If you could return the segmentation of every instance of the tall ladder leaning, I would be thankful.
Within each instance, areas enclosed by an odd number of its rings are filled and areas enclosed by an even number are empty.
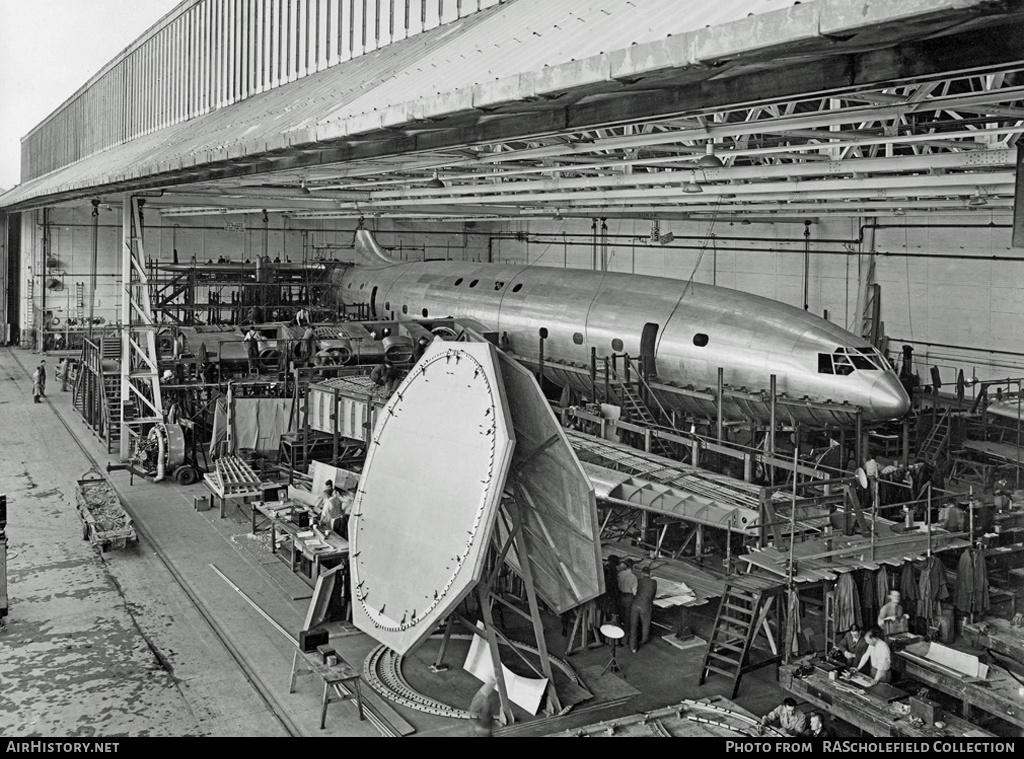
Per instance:
[[[125,461],[130,457],[132,435],[147,434],[149,425],[163,422],[161,390],[159,382],[156,342],[156,324],[153,319],[150,298],[149,278],[146,271],[143,238],[143,207],[145,199],[136,195],[126,194],[123,199],[122,216],[122,281],[125,289],[122,298],[122,332],[120,406],[121,433],[119,443],[120,460]]]

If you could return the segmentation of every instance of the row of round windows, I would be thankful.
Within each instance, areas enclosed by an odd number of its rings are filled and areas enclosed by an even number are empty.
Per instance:
[[[503,281],[495,281],[493,290],[498,291],[504,288],[506,283]],[[521,291],[523,285],[520,283],[515,285],[511,288],[513,292],[517,293]],[[475,288],[480,282],[477,278],[468,283],[469,288]],[[454,282],[454,286],[459,286],[464,282],[464,278],[459,278]],[[362,290],[365,289],[366,282],[360,284],[358,289]],[[352,289],[354,282],[349,282],[346,289]]]
[[[498,291],[504,288],[506,283],[503,281],[495,281],[493,290]],[[481,282],[477,278],[468,283],[468,288],[475,288]],[[522,289],[523,285],[520,283],[512,286],[512,292],[518,293]],[[456,287],[461,286],[464,281],[464,278],[459,278],[453,283]]]
[[[693,338],[693,344],[699,347],[703,347],[707,345],[709,341],[708,335],[701,333],[696,333]],[[624,346],[621,339],[616,338],[611,341],[612,350],[617,351],[622,351]],[[577,345],[583,345],[584,341],[583,333],[577,332],[573,334],[573,342]],[[547,328],[541,328],[541,337],[546,339],[548,336]]]

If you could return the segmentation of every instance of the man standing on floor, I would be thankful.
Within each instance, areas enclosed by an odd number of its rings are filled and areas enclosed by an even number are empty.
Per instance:
[[[657,582],[652,578],[650,567],[644,567],[637,583],[637,589],[631,605],[630,616],[630,643],[633,653],[637,652],[640,644],[647,644],[649,637],[654,598],[657,593]],[[642,627],[642,637],[638,642],[638,627]]]
[[[42,394],[41,383],[42,369],[41,365],[34,370],[32,377],[32,390],[34,399],[34,403],[41,403],[40,398]]]
[[[45,359],[41,360],[38,368],[40,377],[39,380],[40,396],[45,397],[46,381],[47,380],[46,373]]]
[[[619,564],[619,570],[617,576],[617,585],[619,592],[620,625],[624,625],[628,623],[633,600],[638,586],[638,579],[632,569],[633,564],[632,560],[627,559]]]

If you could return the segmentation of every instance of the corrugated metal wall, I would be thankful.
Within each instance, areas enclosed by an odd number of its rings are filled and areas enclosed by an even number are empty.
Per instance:
[[[37,178],[104,149],[222,107],[508,0],[187,0],[134,43],[23,139],[21,181]]]

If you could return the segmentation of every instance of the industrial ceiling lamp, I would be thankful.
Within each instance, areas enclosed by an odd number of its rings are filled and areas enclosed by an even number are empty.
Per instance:
[[[894,214],[896,216],[906,216],[906,211],[901,207],[899,207],[895,209]]]
[[[446,184],[439,178],[438,171],[434,170],[432,179],[427,182],[427,187],[433,189],[442,189],[446,187]]]
[[[974,196],[972,196],[968,202],[968,206],[975,208],[989,204],[986,197],[982,195],[980,187],[977,187]]]
[[[691,172],[691,180],[683,186],[683,192],[691,194],[700,193],[704,191],[701,186],[696,181],[695,176],[695,172]]]
[[[697,166],[704,169],[713,168],[720,168],[724,166],[723,161],[714,154],[714,140],[708,140],[706,147],[706,154],[700,157],[696,163]]]

